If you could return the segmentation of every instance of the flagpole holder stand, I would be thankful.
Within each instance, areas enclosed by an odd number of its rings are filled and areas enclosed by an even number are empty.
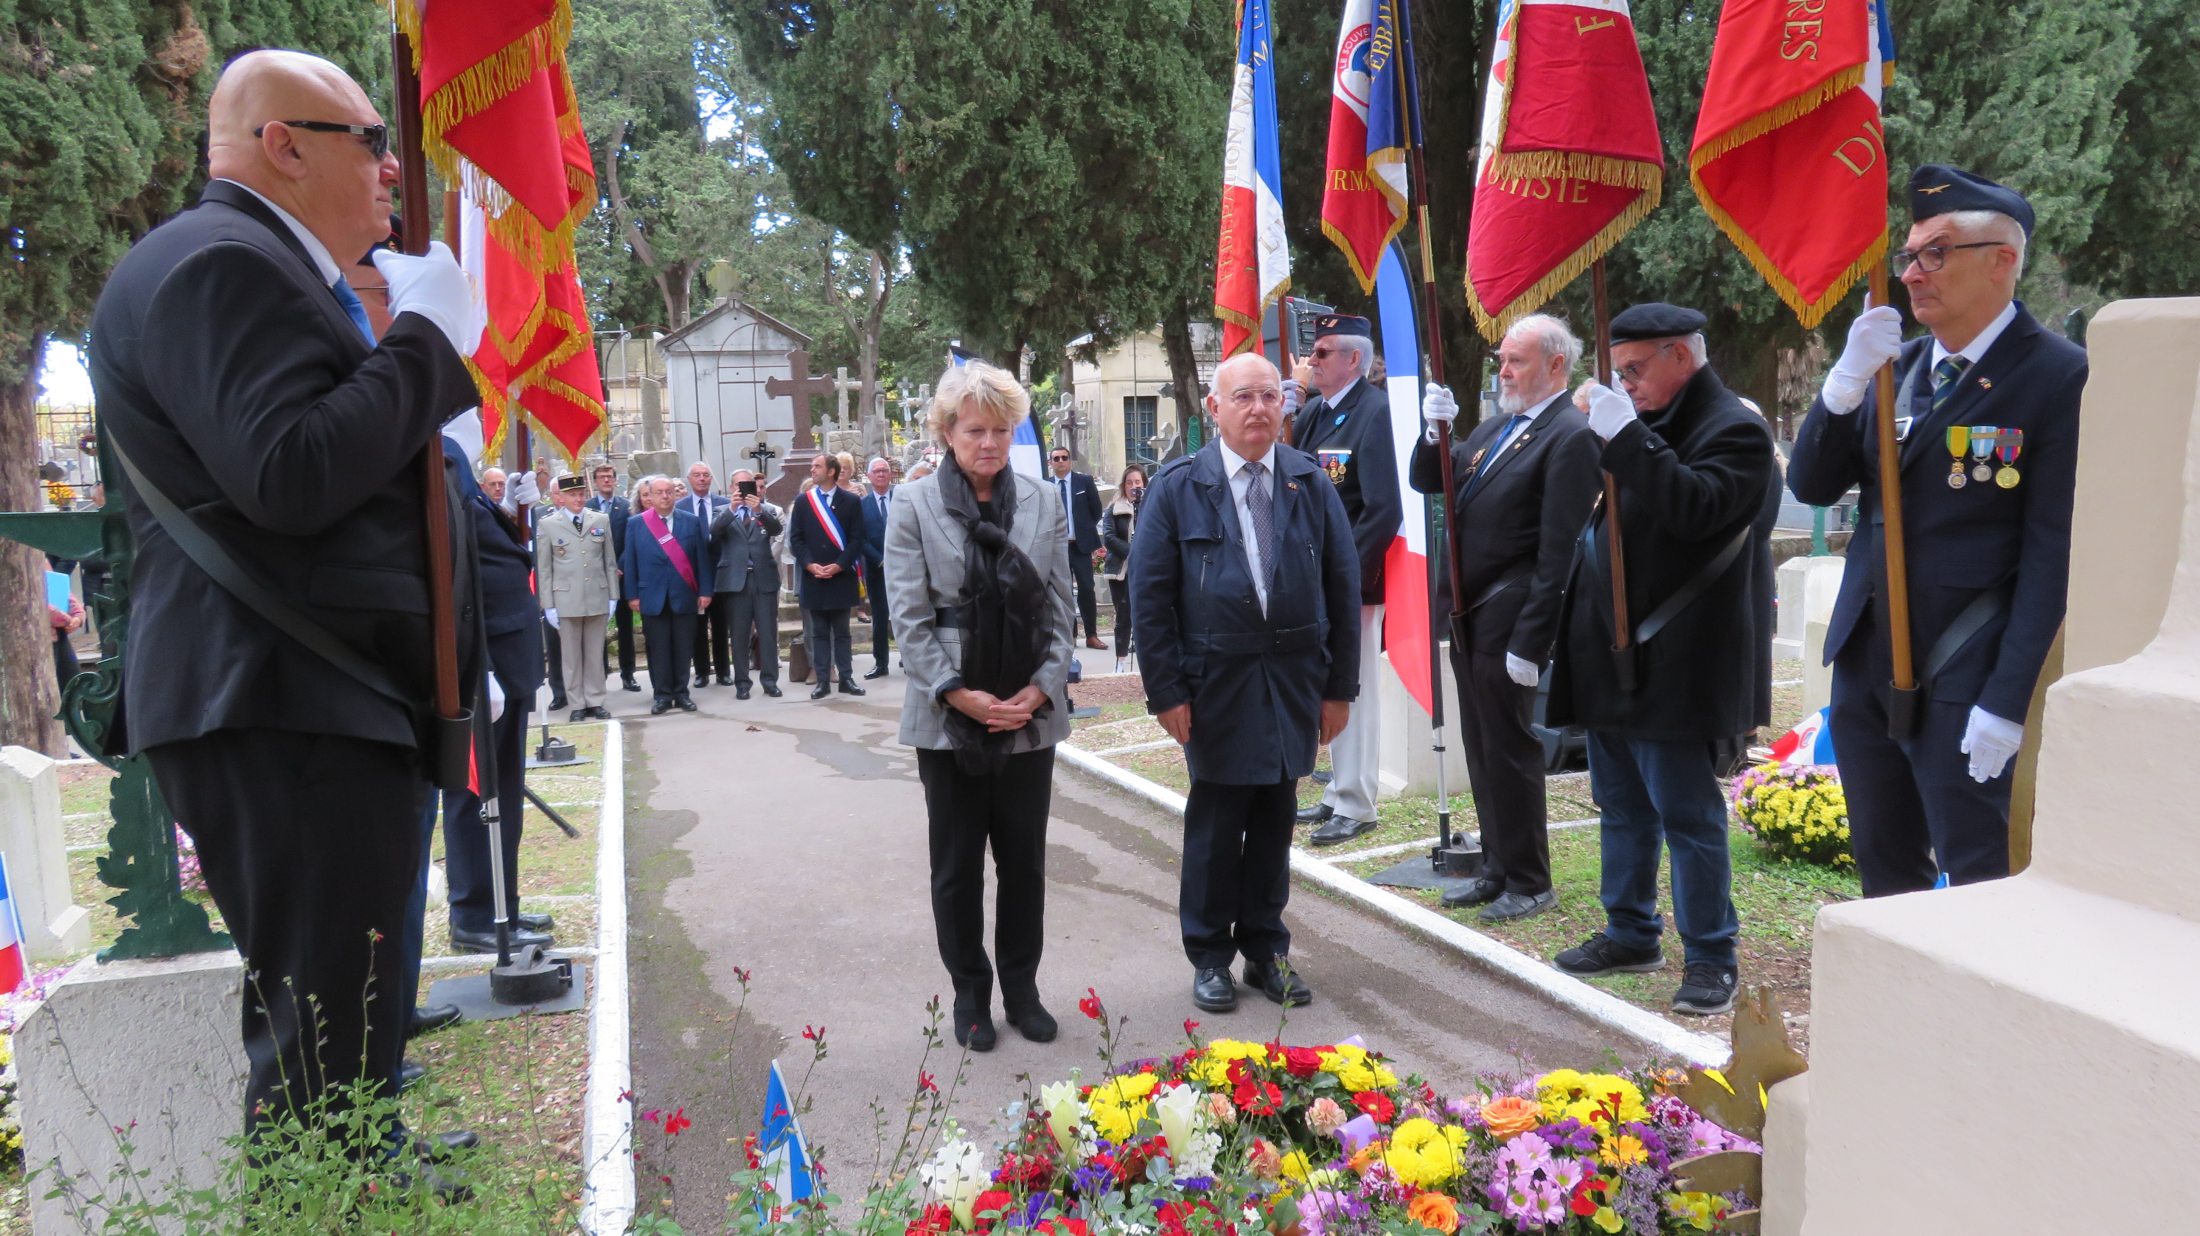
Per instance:
[[[521,976],[506,976],[506,970],[517,970],[529,963],[530,955],[540,954],[540,946],[531,946],[509,967],[497,967],[489,973],[440,979],[431,985],[426,997],[429,1003],[457,1005],[463,1020],[471,1022],[504,1019],[525,1014],[545,1015],[578,1011],[586,1007],[587,965],[569,958],[544,955],[534,958],[536,965]],[[515,996],[515,1000],[499,999],[500,981],[505,995]]]
[[[1479,877],[1483,867],[1483,852],[1477,840],[1470,834],[1462,832],[1453,836],[1451,844],[1432,847],[1429,856],[1431,873],[1440,878],[1466,879]]]

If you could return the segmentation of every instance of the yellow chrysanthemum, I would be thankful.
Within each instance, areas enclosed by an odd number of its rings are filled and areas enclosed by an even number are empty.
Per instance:
[[[1546,1118],[1553,1122],[1571,1117],[1588,1124],[1609,1123],[1609,1117],[1598,1110],[1615,1093],[1620,1096],[1618,1120],[1622,1122],[1646,1120],[1648,1115],[1639,1089],[1626,1079],[1610,1074],[1583,1074],[1567,1068],[1544,1074],[1537,1082],[1537,1097],[1544,1107]]]
[[[1210,1042],[1200,1057],[1189,1066],[1188,1071],[1190,1075],[1211,1090],[1223,1089],[1229,1085],[1228,1068],[1232,1062],[1242,1059],[1265,1063],[1268,1056],[1268,1048],[1264,1043],[1219,1039]]]
[[[1321,1070],[1335,1075],[1348,1091],[1354,1092],[1385,1089],[1398,1085],[1396,1076],[1369,1055],[1365,1048],[1351,1044],[1340,1044],[1324,1050],[1321,1056]]]
[[[1401,1182],[1420,1188],[1433,1188],[1456,1176],[1461,1166],[1460,1150],[1446,1131],[1427,1119],[1416,1117],[1398,1126],[1382,1156],[1384,1162]]]
[[[1282,1177],[1288,1180],[1306,1181],[1310,1180],[1314,1169],[1308,1156],[1302,1151],[1294,1151],[1283,1156],[1278,1164]]]
[[[1158,1078],[1149,1072],[1112,1078],[1096,1087],[1086,1102],[1094,1128],[1107,1140],[1120,1143],[1132,1137],[1140,1123],[1150,1112],[1152,1094],[1158,1084]]]
[[[1648,1161],[1648,1151],[1640,1139],[1634,1136],[1624,1134],[1605,1139],[1598,1152],[1598,1159],[1605,1165],[1622,1168],[1634,1166]]]

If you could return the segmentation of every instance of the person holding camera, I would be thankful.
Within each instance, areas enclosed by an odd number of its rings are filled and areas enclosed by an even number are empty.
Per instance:
[[[730,665],[738,700],[751,698],[752,680],[748,645],[753,633],[757,645],[764,694],[774,698],[781,696],[777,650],[779,577],[771,543],[784,527],[784,511],[761,498],[758,480],[753,472],[738,470],[728,476],[733,488],[731,503],[716,514],[709,528],[709,544],[715,559],[713,610],[725,613],[727,621],[715,631],[717,661],[722,671]]]

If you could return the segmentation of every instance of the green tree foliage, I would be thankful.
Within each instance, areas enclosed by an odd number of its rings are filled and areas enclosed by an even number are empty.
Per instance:
[[[2133,29],[2143,58],[2116,98],[2126,123],[2107,160],[2109,183],[2095,211],[2092,232],[2070,254],[2070,276],[2111,296],[2168,296],[2200,294],[2200,89],[2200,10],[2184,0],[2153,0]]]

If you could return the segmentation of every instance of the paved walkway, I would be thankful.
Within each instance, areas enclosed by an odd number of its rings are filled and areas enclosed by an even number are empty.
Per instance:
[[[825,1026],[831,1056],[816,1068],[806,1132],[842,1170],[840,1191],[859,1193],[873,1161],[875,1099],[894,1129],[918,1079],[928,999],[951,999],[929,916],[925,810],[912,754],[894,741],[905,678],[895,673],[861,699],[807,700],[808,688],[787,683],[787,697],[736,702],[731,687],[696,690],[701,713],[646,717],[648,697],[612,690],[612,708],[630,723],[631,865],[635,904],[637,1089],[643,1110],[686,1107],[699,1126],[658,1158],[677,1163],[683,1201],[722,1182],[731,1162],[725,1139],[753,1126],[758,1088],[773,1055],[796,1080],[809,1057],[804,1027]],[[1201,1014],[1192,1006],[1175,911],[1182,824],[1137,800],[1062,768],[1049,827],[1047,937],[1040,990],[1064,1028],[1054,1044],[1029,1044],[1003,1023],[1000,1049],[971,1058],[954,1110],[966,1126],[988,1126],[1029,1087],[1098,1066],[1096,1029],[1075,1007],[1090,986],[1115,1014],[1129,1016],[1120,1059],[1179,1050],[1182,1021],[1196,1016],[1208,1037],[1276,1038],[1280,1010],[1254,994],[1232,1015]],[[1317,997],[1280,1031],[1288,1043],[1326,1042],[1356,1033],[1448,1091],[1467,1089],[1478,1070],[1512,1068],[1516,1051],[1547,1066],[1599,1064],[1609,1050],[1635,1056],[1628,1042],[1388,925],[1299,886],[1289,912],[1296,961]],[[740,968],[754,977],[743,1025],[729,1036]],[[960,1053],[950,1049],[927,1066],[946,1085]]]

